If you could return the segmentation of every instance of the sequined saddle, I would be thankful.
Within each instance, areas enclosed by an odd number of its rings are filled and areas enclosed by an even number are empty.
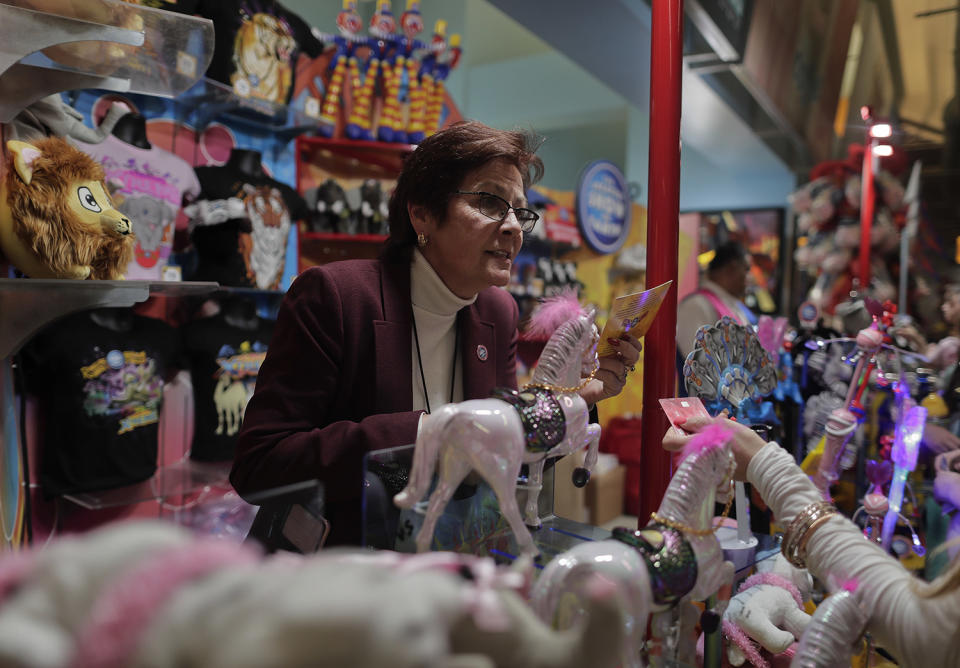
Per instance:
[[[613,530],[613,538],[634,548],[643,558],[649,574],[653,599],[657,605],[673,605],[692,590],[697,580],[698,566],[692,546],[682,532],[656,522],[652,522],[642,530],[634,530],[619,526]]]
[[[504,388],[496,388],[492,391],[491,396],[510,404],[517,410],[524,430],[527,450],[535,452],[547,452],[564,439],[566,430],[566,420],[560,404],[552,392],[537,387],[521,391]]]

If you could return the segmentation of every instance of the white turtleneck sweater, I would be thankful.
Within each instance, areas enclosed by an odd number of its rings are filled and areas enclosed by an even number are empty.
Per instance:
[[[414,253],[411,269],[411,298],[417,334],[412,340],[412,384],[413,410],[426,410],[427,404],[425,397],[429,397],[429,405],[432,413],[440,406],[451,402],[450,389],[453,370],[456,330],[456,315],[459,310],[474,303],[476,296],[469,299],[461,299],[450,290],[418,249]],[[457,355],[452,402],[463,401],[463,383],[462,360]],[[422,379],[418,362],[422,362],[423,374]],[[418,338],[420,355],[418,358],[417,343]],[[426,385],[426,394],[424,390],[424,378]]]

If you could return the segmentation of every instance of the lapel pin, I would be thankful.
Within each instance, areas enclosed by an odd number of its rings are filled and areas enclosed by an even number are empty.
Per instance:
[[[478,345],[476,351],[477,356],[480,361],[486,361],[488,357],[488,352],[487,348],[483,345]]]

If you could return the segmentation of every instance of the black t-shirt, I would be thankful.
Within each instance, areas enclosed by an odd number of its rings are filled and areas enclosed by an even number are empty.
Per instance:
[[[131,314],[124,320],[130,327],[125,332],[98,325],[87,311],[57,322],[33,339],[22,351],[28,390],[37,395],[40,403],[43,439],[39,479],[46,496],[101,490],[136,483],[148,478],[156,472],[158,453],[158,428],[165,380],[178,362],[178,338],[170,326],[159,320]]]
[[[287,241],[294,221],[307,219],[308,212],[305,202],[294,189],[265,175],[252,177],[229,166],[217,167],[199,167],[195,169],[201,188],[198,200],[184,210],[191,219],[191,237],[197,252],[197,269],[193,279],[203,281],[215,281],[225,286],[280,289],[285,265]]]
[[[256,324],[248,329],[229,324],[222,313],[188,323],[181,328],[185,359],[191,374],[194,399],[194,432],[190,458],[201,461],[225,461],[233,458],[236,440],[247,402],[252,395],[261,363],[265,356],[274,325],[272,320],[257,318]]]
[[[215,22],[215,44],[211,63],[206,74],[211,78],[231,86],[239,96],[263,99],[279,104],[287,104],[292,92],[297,57],[300,50],[314,58],[320,55],[325,45],[311,33],[310,27],[297,15],[273,0],[180,0],[174,9],[179,12],[197,14]]]

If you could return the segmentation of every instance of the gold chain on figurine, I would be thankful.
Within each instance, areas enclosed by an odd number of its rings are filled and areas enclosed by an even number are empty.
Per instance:
[[[578,385],[569,387],[553,385],[545,383],[529,383],[522,385],[524,390],[535,388],[541,389],[557,393],[576,393],[585,387],[587,383],[594,379],[597,369],[595,369]]]
[[[688,525],[661,516],[656,512],[652,512],[650,517],[651,521],[664,525],[687,534],[699,536],[706,536],[714,533],[722,526],[721,522],[710,528],[704,529],[696,529]],[[735,496],[734,482],[731,476],[730,484],[731,488],[729,497],[721,515],[721,520],[727,518]]]

